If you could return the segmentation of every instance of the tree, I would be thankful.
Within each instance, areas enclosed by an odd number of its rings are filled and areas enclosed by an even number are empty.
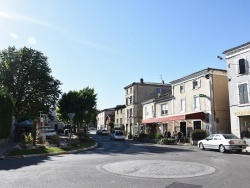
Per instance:
[[[65,122],[69,122],[68,112],[69,113],[75,113],[75,115],[73,119],[75,125],[79,126],[78,127],[83,125],[83,123],[89,124],[92,121],[93,117],[96,113],[96,106],[97,94],[94,93],[94,89],[92,89],[88,87],[86,87],[79,91],[70,91],[67,93],[63,93],[58,103],[58,107],[57,111],[59,119],[60,119]]]
[[[12,123],[12,119],[14,107],[13,101],[11,95],[6,91],[8,90],[4,88],[0,88],[0,124],[0,139],[8,138],[10,135],[11,127]]]
[[[14,47],[8,47],[10,48],[0,51],[0,84],[7,88],[13,98],[14,102],[14,113],[17,119],[19,114],[28,114],[32,115],[37,116],[38,111],[43,111],[43,113],[49,113],[49,109],[55,106],[58,99],[59,99],[61,92],[59,88],[61,84],[60,81],[52,77],[51,72],[47,60],[48,58],[40,52],[33,49],[24,47],[18,50]]]

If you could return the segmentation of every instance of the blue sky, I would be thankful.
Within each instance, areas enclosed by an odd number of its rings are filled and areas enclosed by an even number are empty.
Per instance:
[[[250,13],[250,1],[246,0],[144,0],[46,0],[39,1],[28,0],[0,0],[0,50],[6,49],[9,45],[19,48],[26,46],[42,52],[47,56],[49,65],[52,70],[52,75],[63,83],[61,87],[62,91],[79,90],[88,86],[95,89],[98,99],[97,107],[101,110],[125,103],[125,94],[124,87],[143,78],[145,82],[161,82],[161,78],[167,83],[208,67],[226,69],[226,63],[215,58],[226,50],[250,41],[250,27],[249,23]]]

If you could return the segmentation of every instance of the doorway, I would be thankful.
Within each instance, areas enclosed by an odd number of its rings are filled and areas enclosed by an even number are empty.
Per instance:
[[[186,138],[186,122],[180,122],[180,130],[183,134]]]

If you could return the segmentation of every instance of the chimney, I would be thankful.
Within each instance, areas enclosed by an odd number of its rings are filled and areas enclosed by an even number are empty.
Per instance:
[[[141,78],[140,81],[141,84],[143,84],[143,78]]]

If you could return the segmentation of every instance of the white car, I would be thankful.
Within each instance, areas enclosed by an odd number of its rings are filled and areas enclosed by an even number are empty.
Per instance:
[[[208,149],[216,149],[223,153],[227,151],[228,150],[234,150],[239,153],[248,146],[244,140],[239,138],[233,134],[213,134],[208,137],[202,140],[198,141],[198,146],[201,150]]]
[[[44,129],[44,130],[46,137],[51,137],[57,134],[58,133],[54,130],[56,129]]]
[[[125,140],[125,136],[123,132],[124,131],[118,130],[113,131],[110,135],[110,139],[113,140]]]

